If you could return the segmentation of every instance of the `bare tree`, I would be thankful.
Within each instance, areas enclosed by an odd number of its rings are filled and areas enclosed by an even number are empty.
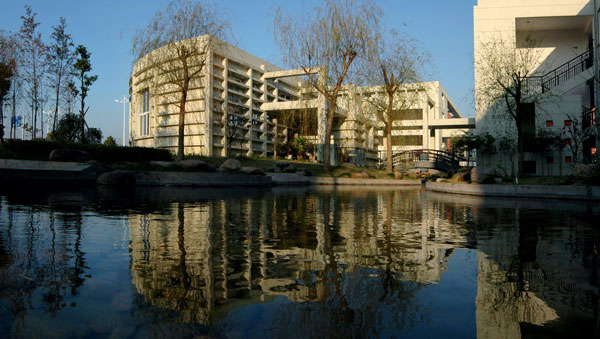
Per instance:
[[[53,42],[49,47],[49,64],[48,77],[50,81],[50,86],[54,89],[55,99],[54,114],[52,126],[52,131],[55,131],[58,118],[58,113],[60,105],[61,92],[65,87],[65,81],[69,74],[74,61],[74,56],[72,51],[73,45],[74,47],[70,34],[66,34],[66,23],[65,19],[61,17],[58,25],[53,27],[52,38]]]
[[[541,77],[536,79],[535,74],[543,74],[539,64],[540,54],[538,48],[541,44],[529,34],[525,36],[519,46],[512,40],[497,35],[479,43],[478,54],[475,66],[476,77],[479,81],[476,88],[477,94],[476,103],[478,111],[482,111],[504,120],[512,121],[516,129],[518,157],[516,175],[521,176],[522,172],[525,147],[525,141],[529,135],[535,136],[535,126],[529,126],[527,122],[535,118],[535,107],[537,102],[542,102],[548,93],[544,91]]]
[[[0,31],[0,142],[4,142],[4,132],[5,128],[4,123],[4,113],[3,109],[4,105],[4,100],[11,88],[11,83],[16,74],[16,65],[17,61],[16,50],[16,42],[12,36],[4,32]]]
[[[242,136],[238,134],[243,133],[243,127],[249,127],[249,122],[247,118],[243,117],[243,113],[231,107],[227,107],[223,116],[223,123],[225,128],[226,146],[226,156],[231,156],[233,155],[232,151],[234,139],[236,138],[240,138],[240,149],[242,141],[241,140]]]
[[[137,31],[134,36],[132,52],[137,59],[146,58],[148,64],[157,67],[160,75],[157,81],[156,91],[171,97],[179,109],[178,138],[178,147],[177,156],[181,161],[184,157],[184,132],[186,108],[189,91],[193,81],[198,81],[199,77],[205,68],[210,48],[221,41],[225,41],[231,38],[231,31],[229,22],[223,9],[211,4],[186,0],[177,0],[168,4],[165,10],[157,12],[147,27]]]
[[[421,74],[429,60],[428,55],[419,51],[414,40],[397,32],[391,32],[385,38],[379,39],[374,44],[369,58],[364,58],[364,73],[366,82],[372,84],[384,84],[381,86],[371,87],[365,98],[370,107],[367,107],[366,112],[372,112],[376,121],[383,124],[386,138],[387,162],[386,168],[388,173],[393,173],[392,153],[392,129],[394,122],[400,118],[419,98],[419,93],[423,90],[423,86],[417,83],[421,78]]]
[[[330,140],[332,133],[334,115],[338,106],[338,98],[344,82],[351,71],[352,64],[357,57],[366,55],[370,44],[376,39],[377,29],[383,11],[370,0],[322,0],[320,5],[316,7],[310,14],[292,15],[285,14],[281,8],[275,9],[273,19],[274,37],[283,54],[284,61],[292,67],[301,68],[304,72],[310,86],[322,95],[326,100],[329,106],[325,112],[326,126],[324,136],[324,156],[323,163],[327,171],[330,166]],[[315,67],[321,67],[320,71],[315,75]]]
[[[36,30],[40,23],[35,21],[36,12],[35,14],[30,7],[25,5],[26,15],[21,17],[22,23],[19,36],[20,40],[20,50],[22,58],[24,80],[27,87],[27,95],[30,101],[32,120],[32,137],[36,139],[37,123],[37,119],[39,108],[39,103],[41,88],[43,85],[43,76],[47,66],[47,47],[42,40],[41,33]]]
[[[582,131],[580,119],[578,119],[575,115],[567,114],[568,119],[568,123],[563,127],[563,131],[566,138],[564,138],[564,144],[569,147],[572,154],[572,160],[574,165],[577,164],[580,157],[581,149],[583,144],[583,140],[589,137],[589,132],[586,133]]]

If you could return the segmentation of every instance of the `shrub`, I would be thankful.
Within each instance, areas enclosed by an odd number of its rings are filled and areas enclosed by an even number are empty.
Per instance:
[[[10,139],[0,146],[0,158],[4,158],[30,160],[48,160],[50,152],[54,149],[61,148],[65,148],[84,151],[89,153],[94,160],[105,163],[115,163],[129,161],[133,162],[144,161],[168,161],[172,160],[172,155],[168,150],[139,147],[121,147],[107,146],[99,144],[87,144],[39,140],[18,140]]]

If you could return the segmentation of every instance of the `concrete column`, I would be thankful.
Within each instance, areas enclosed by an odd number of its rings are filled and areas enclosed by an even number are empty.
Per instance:
[[[250,79],[249,84],[249,94],[250,98],[249,103],[249,135],[248,137],[249,149],[247,153],[248,156],[252,156],[254,154],[253,149],[253,144],[254,136],[253,129],[254,131],[253,119],[254,115],[253,102],[253,84],[254,70],[250,67],[249,74]]]
[[[222,156],[227,157],[228,144],[232,141],[227,138],[228,132],[228,124],[229,116],[230,112],[228,102],[229,101],[228,96],[228,63],[229,59],[224,57],[223,64],[224,72],[223,76],[224,80],[223,85],[223,97],[224,103],[222,108],[224,113],[224,117],[225,119],[223,128],[224,140],[222,152]]]

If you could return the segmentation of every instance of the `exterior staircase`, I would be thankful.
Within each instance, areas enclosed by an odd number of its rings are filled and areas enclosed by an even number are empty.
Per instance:
[[[551,71],[541,76],[532,76],[525,78],[524,88],[528,94],[539,93],[543,93],[548,92],[561,85],[593,66],[593,52],[589,49]]]

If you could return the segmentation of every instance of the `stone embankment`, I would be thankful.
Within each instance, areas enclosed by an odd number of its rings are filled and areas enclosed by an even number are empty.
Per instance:
[[[542,185],[524,185],[502,184],[474,184],[460,183],[438,182],[426,182],[426,188],[428,191],[486,197],[530,198],[537,199],[561,199],[584,200],[600,200],[600,187],[596,186],[574,185],[562,185],[558,186]]]
[[[43,161],[12,160],[0,159],[0,182],[18,185],[25,183],[58,184],[68,183],[75,184],[95,184],[112,186],[124,188],[134,186],[165,186],[188,187],[255,187],[320,185],[327,186],[386,186],[390,187],[407,186],[417,186],[422,183],[418,180],[404,180],[382,179],[315,177],[311,176],[308,170],[301,168],[297,169],[289,165],[278,165],[276,172],[265,175],[262,170],[250,167],[242,167],[238,160],[231,159],[227,161],[219,168],[206,167],[207,171],[196,172],[184,171],[168,171],[112,170],[100,164],[92,162],[81,163],[77,162]],[[189,169],[203,169],[208,165],[200,161],[190,160],[176,165]],[[174,165],[170,162],[153,162],[153,165],[167,168]]]

